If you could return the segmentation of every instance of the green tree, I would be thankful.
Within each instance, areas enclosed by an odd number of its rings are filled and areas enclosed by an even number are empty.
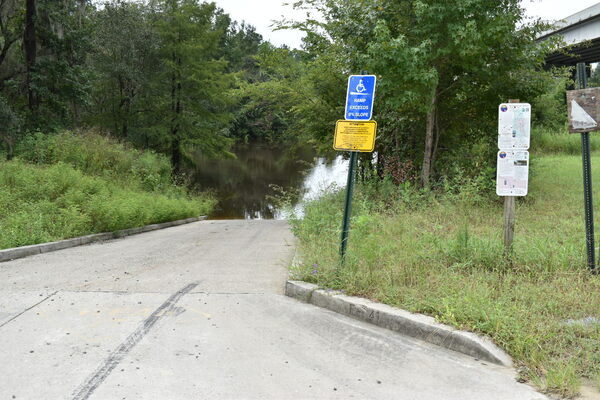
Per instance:
[[[18,86],[15,82],[24,70],[22,60],[20,44],[23,36],[24,19],[25,11],[24,4],[16,0],[0,0],[0,94],[4,94],[5,98],[13,98],[14,91],[13,87]]]
[[[10,71],[5,63],[9,60],[10,55],[18,41],[22,36],[22,29],[23,9],[18,0],[0,0],[0,90],[4,81],[12,77],[15,71]]]
[[[196,0],[164,0],[153,3],[155,24],[161,43],[159,55],[161,61],[159,78],[155,83],[154,91],[158,108],[154,125],[165,129],[167,133],[166,142],[170,150],[172,164],[175,173],[180,172],[184,155],[191,150],[198,150],[208,155],[224,154],[230,143],[226,135],[230,116],[231,100],[225,95],[235,82],[233,76],[226,71],[227,62],[219,56],[221,43],[228,27],[223,21],[226,16],[212,3],[201,3]]]
[[[294,137],[290,129],[294,119],[293,108],[302,101],[302,95],[306,94],[301,82],[306,73],[303,63],[297,52],[284,48],[278,48],[266,42],[261,44],[256,54],[253,58],[257,73],[254,78],[241,82],[240,87],[234,93],[240,100],[230,132],[234,138],[247,142],[256,141],[279,142],[286,141]]]
[[[258,80],[259,70],[258,63],[256,57],[259,52],[259,49],[263,41],[262,35],[256,32],[253,26],[242,23],[233,22],[231,23],[226,35],[222,46],[223,56],[228,62],[228,72],[242,72],[242,79],[252,82]]]
[[[152,99],[152,83],[156,77],[156,66],[159,62],[158,54],[160,39],[150,20],[150,8],[141,3],[132,3],[121,0],[114,0],[96,12],[93,18],[94,29],[93,42],[93,50],[90,56],[90,66],[93,72],[92,102],[88,114],[89,122],[109,131],[114,135],[133,142],[140,146],[150,147],[151,143],[150,130],[146,129],[147,114],[153,112]]]
[[[79,123],[81,109],[88,103],[90,90],[89,81],[89,69],[86,63],[90,48],[92,29],[89,16],[92,10],[89,0],[38,0],[38,20],[36,27],[38,50],[32,83],[39,109],[29,117],[29,128],[53,130],[65,127],[73,127]]]
[[[493,149],[495,115],[498,103],[509,98],[518,98],[531,101],[543,93],[552,81],[552,73],[543,70],[544,55],[554,46],[552,42],[537,43],[535,39],[538,33],[547,27],[539,23],[525,24],[519,0],[458,0],[450,2],[439,0],[304,0],[296,3],[296,7],[313,7],[323,16],[293,25],[312,32],[306,38],[306,48],[314,57],[314,63],[325,57],[327,68],[337,70],[338,76],[367,70],[379,76],[376,116],[380,124],[378,147],[381,161],[391,160],[420,165],[419,179],[422,186],[430,186],[436,159],[471,159],[463,162],[477,170],[481,169],[479,152],[483,148]],[[485,143],[479,148],[474,148],[475,143]],[[464,155],[471,152],[476,152],[471,158]]]
[[[87,53],[90,33],[87,17],[91,6],[86,0],[28,0],[24,3],[10,0],[0,0],[0,90],[6,99],[10,99],[11,107],[15,113],[22,114],[25,128],[46,130],[71,125],[76,118],[81,105],[86,101],[88,90],[86,69],[84,65]]]

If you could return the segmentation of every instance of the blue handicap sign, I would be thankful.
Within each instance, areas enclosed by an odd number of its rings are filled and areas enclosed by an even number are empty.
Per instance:
[[[353,75],[349,77],[347,99],[346,103],[345,116],[345,120],[371,120],[372,118],[376,84],[376,76],[372,75]]]

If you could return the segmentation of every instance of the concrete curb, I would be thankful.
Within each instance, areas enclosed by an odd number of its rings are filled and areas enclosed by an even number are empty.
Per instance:
[[[0,263],[33,255],[46,253],[64,249],[88,244],[96,242],[109,240],[137,234],[157,230],[168,228],[199,221],[206,220],[207,216],[201,216],[179,220],[133,228],[111,232],[95,234],[79,237],[53,242],[0,250]]]
[[[469,332],[465,332],[436,322],[434,318],[409,312],[362,298],[346,296],[338,292],[319,290],[317,285],[298,281],[287,281],[286,286],[286,295],[311,304],[366,322],[415,338],[482,360],[509,367],[513,365],[510,357],[490,340]]]

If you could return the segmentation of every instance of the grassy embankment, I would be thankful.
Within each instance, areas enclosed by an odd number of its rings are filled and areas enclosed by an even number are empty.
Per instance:
[[[502,201],[495,196],[479,197],[473,194],[441,195],[424,194],[409,188],[388,187],[379,191],[359,186],[355,201],[347,264],[340,269],[338,251],[343,199],[341,193],[332,194],[308,205],[305,219],[294,222],[294,231],[300,239],[303,264],[292,271],[296,278],[372,299],[415,312],[431,315],[446,324],[487,335],[512,355],[519,366],[520,376],[544,390],[568,397],[577,394],[582,381],[600,388],[600,323],[588,325],[566,322],[591,317],[600,318],[600,276],[591,276],[585,268],[585,233],[583,219],[582,180],[579,137],[538,132],[532,143],[533,172],[530,179],[530,195],[518,202],[516,236],[512,261],[503,258],[502,229]],[[600,152],[595,152],[593,158],[593,177],[600,177]],[[600,196],[595,196],[596,211],[600,212]],[[594,150],[600,149],[600,142],[596,136],[593,143]]]
[[[10,162],[0,161],[0,249],[52,241],[99,232],[112,231],[208,214],[215,201],[208,195],[189,195],[184,188],[172,184],[169,162],[166,157],[149,152],[140,152],[99,135],[91,134],[78,135],[64,133],[52,136],[38,135],[30,138],[20,145],[16,159]]]

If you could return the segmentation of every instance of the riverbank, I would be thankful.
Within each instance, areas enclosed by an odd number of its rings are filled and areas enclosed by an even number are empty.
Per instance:
[[[170,167],[167,159],[154,153],[137,151],[105,137],[93,134],[73,135],[68,132],[53,136],[39,135],[33,136],[24,141],[17,153],[17,160],[0,162],[0,249],[36,244],[103,232],[110,232],[124,229],[206,215],[214,205],[213,197],[203,194],[191,195],[182,187],[174,185],[170,176]]]
[[[541,389],[566,397],[577,394],[583,379],[600,388],[600,276],[590,276],[585,267],[585,236],[582,204],[581,161],[579,156],[549,154],[534,158],[535,167],[530,182],[530,195],[518,202],[515,250],[511,259],[502,257],[502,202],[496,197],[481,197],[468,192],[456,195],[439,195],[425,194],[408,187],[359,187],[355,199],[347,262],[343,268],[339,267],[339,230],[342,218],[343,193],[332,194],[307,205],[305,219],[293,221],[294,232],[299,237],[303,263],[293,269],[293,277],[416,312],[433,316],[441,322],[489,336],[515,359],[521,379],[530,381]],[[600,175],[600,153],[593,156],[594,176]],[[600,199],[596,196],[596,210],[600,205]]]

